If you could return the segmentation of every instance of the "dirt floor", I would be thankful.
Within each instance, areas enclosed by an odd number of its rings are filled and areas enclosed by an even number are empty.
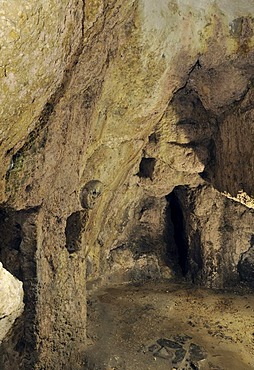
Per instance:
[[[244,290],[236,292],[219,292],[198,288],[191,285],[163,282],[154,282],[139,286],[125,286],[113,287],[91,293],[88,302],[88,331],[89,345],[86,358],[86,370],[163,370],[182,369],[239,370],[254,369],[254,295]]]

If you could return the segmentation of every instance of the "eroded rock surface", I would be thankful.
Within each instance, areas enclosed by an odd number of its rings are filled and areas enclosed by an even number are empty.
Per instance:
[[[4,365],[7,370],[15,363],[16,368],[82,369],[84,365],[87,280],[93,287],[110,282],[131,281],[137,284],[147,279],[167,278],[181,274],[198,283],[217,288],[245,279],[240,268],[250,247],[253,224],[253,101],[254,43],[253,5],[248,1],[200,1],[104,0],[77,0],[32,2],[2,1],[0,17],[0,25],[4,43],[1,49],[0,83],[2,88],[1,103],[1,161],[0,196],[2,220],[1,231],[4,241],[1,251],[1,258],[6,267],[22,280],[25,292],[24,341],[21,345],[15,334],[3,344],[9,356]],[[89,187],[95,180],[100,189]],[[5,228],[16,236],[10,239]]]

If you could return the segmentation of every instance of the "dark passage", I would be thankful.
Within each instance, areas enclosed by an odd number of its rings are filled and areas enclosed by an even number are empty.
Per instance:
[[[169,203],[169,209],[172,225],[173,223],[173,234],[177,252],[178,263],[181,269],[184,276],[188,273],[188,244],[186,235],[185,224],[182,210],[180,202],[176,194],[175,190],[166,197],[166,198]]]
[[[153,177],[153,174],[156,161],[156,159],[154,158],[147,158],[143,157],[140,163],[138,176],[141,178],[150,178],[152,181]]]
[[[37,267],[36,262],[37,240],[37,216],[39,209],[38,207],[18,211],[12,208],[4,207],[0,207],[0,236],[1,240],[0,251],[0,259],[6,269],[23,282],[25,308],[22,316],[18,318],[10,333],[1,344],[0,349],[0,368],[2,369],[7,357],[11,359],[17,358],[24,354],[24,368],[29,369],[33,369],[37,354],[35,350],[36,336],[34,329],[36,319],[35,304],[37,297]],[[13,370],[17,365],[13,365]]]
[[[78,251],[81,249],[82,243],[82,233],[84,229],[86,223],[87,213],[86,211],[77,211],[73,213],[67,218],[67,219],[65,231],[66,241],[66,247],[69,253],[73,253]]]

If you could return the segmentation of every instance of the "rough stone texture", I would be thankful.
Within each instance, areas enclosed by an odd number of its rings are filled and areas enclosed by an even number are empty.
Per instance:
[[[45,108],[46,103],[50,104],[53,95],[57,94],[57,90],[63,82],[65,76],[80,45],[83,41],[83,1],[79,0],[49,1],[19,1],[15,0],[7,1],[1,1],[0,18],[1,51],[0,62],[1,94],[0,101],[1,127],[0,131],[1,153],[1,180],[0,184],[1,198],[5,198],[3,184],[4,176],[10,164],[12,155],[22,146],[27,139],[29,133],[38,130],[38,123],[44,124],[40,119],[42,112]]]
[[[23,309],[23,292],[22,283],[13,276],[5,269],[3,267],[2,263],[0,263],[0,343],[8,332],[13,324],[16,318],[22,313]]]
[[[184,217],[184,223],[182,231],[185,236],[185,245],[186,261],[185,272],[190,277],[192,281],[214,288],[222,288],[226,286],[234,286],[242,277],[246,276],[247,272],[239,275],[239,269],[238,262],[242,267],[243,262],[247,256],[245,252],[249,250],[253,242],[253,234],[254,214],[253,210],[249,210],[243,205],[232,201],[211,187],[206,186],[195,189],[191,189],[187,187],[180,187],[175,190],[175,193],[181,206]],[[243,280],[249,281],[249,278]]]
[[[108,277],[111,282],[132,281],[135,283],[140,283],[148,278],[171,277],[170,268],[165,266],[171,262],[168,249],[169,232],[168,228],[171,224],[167,214],[167,202],[165,198],[148,197],[137,204],[131,217],[132,221],[124,227],[124,233],[119,232],[119,236],[109,252],[107,258],[107,271],[103,278]],[[169,225],[165,225],[168,218]],[[92,275],[92,271],[89,273]]]
[[[7,236],[0,256],[7,267],[14,268],[15,257],[22,256],[19,271],[27,299],[23,321],[25,346],[15,345],[15,333],[4,344],[7,355],[3,368],[12,369],[14,357],[16,368],[55,369],[82,369],[85,344],[86,302],[86,279],[106,282],[117,269],[118,278],[138,280],[154,276],[169,276],[181,269],[194,279],[210,286],[220,287],[228,282],[226,276],[238,281],[237,264],[250,246],[253,212],[244,199],[253,199],[253,93],[254,43],[253,6],[247,1],[198,1],[169,1],[135,0],[73,1],[2,2],[1,27],[6,44],[1,51],[2,64],[1,85],[4,92],[1,96],[1,170],[0,199],[3,210],[11,220],[9,227],[17,232],[15,222],[20,225],[19,237],[22,241],[16,252]],[[94,197],[91,208],[83,205],[80,193],[92,180],[104,184],[101,197]],[[174,236],[181,231],[176,225],[177,217],[186,235],[185,241]],[[179,191],[172,194],[174,187],[189,186],[191,194]],[[188,203],[192,197],[190,210],[181,202],[182,196]],[[195,256],[197,246],[201,255]],[[247,196],[238,197],[240,191]],[[25,284],[32,277],[32,284]],[[208,210],[211,220],[205,215]]]

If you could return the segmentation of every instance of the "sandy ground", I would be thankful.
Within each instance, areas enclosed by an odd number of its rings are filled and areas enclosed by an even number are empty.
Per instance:
[[[229,370],[243,370],[254,369],[254,294],[248,293],[244,290],[236,292],[216,292],[195,287],[190,285],[164,282],[157,283],[153,282],[140,286],[127,286],[113,287],[91,293],[88,302],[88,331],[89,345],[86,358],[86,370],[148,370],[152,369],[165,370],[175,369],[184,370],[190,369]],[[176,353],[180,354],[180,361],[176,363]]]

